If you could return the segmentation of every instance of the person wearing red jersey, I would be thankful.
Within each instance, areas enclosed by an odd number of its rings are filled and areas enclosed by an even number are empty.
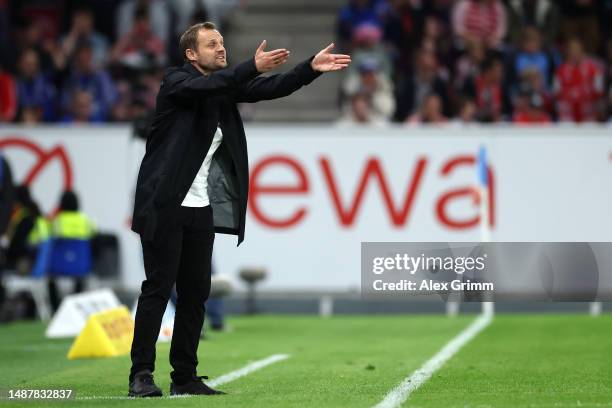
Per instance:
[[[604,71],[601,65],[597,61],[585,54],[581,42],[576,38],[572,38],[567,42],[566,59],[558,68],[555,75],[554,91],[557,102],[559,121],[570,121],[577,122],[596,121],[599,116],[604,90]]]

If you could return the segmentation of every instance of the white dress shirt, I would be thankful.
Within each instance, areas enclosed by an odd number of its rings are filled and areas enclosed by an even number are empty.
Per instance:
[[[198,172],[195,177],[189,190],[181,205],[185,207],[204,207],[210,204],[207,192],[207,179],[213,155],[222,142],[223,135],[220,128],[218,127],[213,138],[210,148]]]

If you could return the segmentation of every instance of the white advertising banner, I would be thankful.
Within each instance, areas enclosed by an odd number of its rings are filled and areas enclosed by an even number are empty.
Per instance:
[[[612,241],[612,130],[604,127],[553,127],[531,128],[501,127],[352,129],[329,126],[274,126],[247,126],[251,182],[245,241],[236,249],[236,236],[217,234],[213,259],[217,271],[236,277],[241,267],[265,267],[270,274],[261,287],[270,290],[359,290],[360,280],[360,249],[362,241],[480,241],[482,236],[476,157],[480,146],[487,147],[490,187],[486,208],[491,240],[500,241]],[[121,239],[123,281],[129,287],[136,290],[144,276],[138,236],[129,230],[134,184],[145,144],[131,139],[128,127],[104,127],[0,128],[0,147],[10,161],[16,181],[30,183],[34,196],[46,213],[53,211],[64,188],[70,187],[79,193],[83,210],[95,220],[101,230],[116,232]]]

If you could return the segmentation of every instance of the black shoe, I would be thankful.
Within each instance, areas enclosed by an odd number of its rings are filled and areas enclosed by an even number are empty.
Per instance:
[[[152,373],[148,370],[144,370],[135,374],[133,381],[129,385],[129,390],[128,397],[162,397],[162,391],[154,382]]]
[[[201,381],[209,378],[206,376],[194,376],[188,383],[181,385],[171,382],[170,389],[170,395],[221,395],[226,393],[209,387]]]

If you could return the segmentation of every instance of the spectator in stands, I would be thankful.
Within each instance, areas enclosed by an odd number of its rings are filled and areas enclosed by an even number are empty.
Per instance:
[[[0,122],[10,122],[16,117],[18,106],[17,91],[17,87],[15,79],[9,72],[5,71],[2,65],[0,65]]]
[[[354,125],[366,125],[381,126],[387,123],[386,119],[374,113],[372,107],[372,100],[365,94],[358,93],[350,96],[350,109],[347,110],[337,123],[341,126]]]
[[[129,81],[120,79],[116,82],[117,96],[117,101],[112,105],[111,116],[113,121],[122,122],[133,120],[132,109],[134,100],[131,87]]]
[[[438,68],[437,56],[430,50],[420,49],[416,55],[416,64],[414,74],[407,78],[399,86],[397,101],[397,108],[394,116],[395,120],[401,122],[405,121],[408,116],[415,113],[419,106],[423,106],[426,96],[432,93],[438,94],[442,103],[444,115],[448,115],[449,109],[449,100],[447,82],[440,74]]]
[[[556,97],[559,120],[579,122],[590,121],[596,121],[603,112],[604,78],[604,71],[599,63],[585,53],[581,41],[575,37],[567,41],[566,52],[566,59],[558,68],[555,75],[554,92]]]
[[[150,22],[149,9],[146,7],[140,7],[135,10],[134,17],[134,23],[130,31],[123,35],[114,47],[112,51],[112,60],[125,68],[135,71],[140,72],[156,68],[164,64],[166,60],[164,42],[152,29]]]
[[[471,99],[467,98],[463,98],[459,100],[458,114],[457,118],[452,122],[456,125],[461,125],[461,126],[476,122],[477,116],[477,108],[475,102]]]
[[[507,96],[503,86],[503,79],[504,71],[502,62],[499,59],[492,57],[486,59],[481,68],[481,73],[472,81],[467,81],[464,93],[475,100],[478,110],[478,119],[483,122],[497,122],[502,120],[502,115],[506,109],[507,101]]]
[[[407,118],[406,123],[410,125],[427,124],[443,124],[448,123],[448,119],[442,112],[442,100],[437,94],[433,93],[426,96],[423,101],[422,105],[418,111]]]
[[[94,99],[91,93],[85,90],[76,89],[72,95],[70,111],[64,115],[61,122],[65,124],[75,124],[98,123],[105,121],[100,115],[101,114],[95,112],[94,107]]]
[[[59,307],[61,300],[56,283],[56,276],[72,277],[73,281],[73,293],[79,293],[83,291],[84,285],[84,277],[90,273],[92,268],[91,240],[95,233],[95,225],[88,216],[79,210],[79,203],[77,195],[72,191],[64,191],[60,199],[59,211],[53,220],[51,226],[51,234],[53,241],[53,247],[50,259],[48,287],[51,305],[54,311]]]
[[[373,25],[378,27],[382,27],[382,23],[376,11],[376,4],[380,2],[375,0],[349,0],[348,4],[340,10],[338,17],[337,28],[340,45],[343,49],[349,48],[350,42],[353,39],[356,28],[364,24]]]
[[[81,102],[85,103],[88,97],[84,94],[88,94],[92,99],[91,103],[86,104],[91,106],[91,111],[90,120],[95,121],[103,121],[107,119],[113,105],[117,98],[117,91],[114,83],[109,74],[103,69],[95,67],[93,60],[93,51],[91,47],[88,43],[83,43],[77,46],[74,64],[70,74],[64,86],[62,98],[62,106],[66,111],[70,111],[74,118],[82,119],[85,109],[78,106],[77,101],[73,100],[73,96],[77,96]],[[65,119],[70,118],[70,113]]]
[[[456,63],[454,81],[453,85],[455,92],[460,93],[465,88],[467,81],[474,80],[480,73],[480,68],[486,57],[486,50],[482,41],[478,40],[474,40],[466,43],[466,50],[465,54],[458,58]]]
[[[546,86],[550,86],[552,74],[554,71],[554,63],[551,57],[542,49],[541,42],[541,37],[539,31],[533,27],[526,27],[522,33],[521,48],[514,58],[514,64],[513,68],[516,76],[521,77],[524,71],[530,69],[534,69],[538,70]]]
[[[553,0],[510,0],[508,6],[509,34],[509,38],[512,44],[518,46],[521,42],[523,38],[523,31],[525,27],[533,27],[543,34],[543,42],[545,47],[552,47],[556,42],[559,34],[560,16],[560,12],[558,7]]]
[[[362,95],[368,103],[369,116],[375,118],[375,121],[388,122],[395,109],[395,101],[393,95],[393,91],[391,82],[388,77],[380,72],[378,64],[376,60],[363,60],[358,67],[359,71],[358,75],[348,76],[343,85],[344,94],[350,96],[349,103],[342,108],[346,116],[354,107],[353,95]],[[360,100],[356,103],[363,103]]]
[[[141,31],[135,26],[142,25],[143,16],[146,15],[148,29],[152,32],[154,37],[161,43],[161,54],[165,53],[165,46],[168,42],[170,31],[170,10],[165,0],[123,0],[118,8],[116,17],[117,39],[124,39]]]
[[[526,90],[520,92],[516,97],[514,103],[514,111],[512,119],[512,123],[523,125],[546,124],[551,123],[551,117],[546,110],[544,105],[545,103],[543,99],[536,93]]]
[[[54,85],[40,70],[38,55],[34,49],[25,49],[20,55],[18,64],[19,74],[17,85],[20,121],[26,123],[50,122],[56,120],[56,91]]]
[[[535,68],[531,68],[523,70],[523,71],[518,81],[518,85],[515,89],[515,95],[523,94],[528,95],[531,100],[537,100],[539,109],[540,107],[548,116],[552,118],[554,113],[554,103],[552,93],[547,87],[540,71]]]
[[[191,25],[193,15],[197,13],[204,13],[202,21],[212,21],[218,26],[219,26],[218,22],[211,19],[208,12],[208,8],[206,4],[206,0],[169,0],[168,5],[175,17],[174,31],[175,35],[179,35]]]
[[[91,10],[87,8],[77,8],[72,15],[72,22],[70,30],[61,40],[61,47],[64,54],[69,58],[73,56],[76,50],[78,44],[87,43],[91,46],[93,57],[93,64],[98,67],[102,67],[107,62],[109,45],[105,36],[99,33],[94,30],[94,16]]]
[[[453,31],[460,41],[458,45],[462,46],[467,42],[475,40],[479,40],[484,42],[488,48],[497,49],[501,48],[503,39],[506,35],[507,29],[507,19],[505,7],[500,0],[459,0],[454,7],[452,14],[452,21]]]
[[[49,40],[43,41],[40,28],[36,22],[29,19],[22,19],[19,23],[17,30],[17,52],[27,49],[34,49],[37,54],[41,71],[46,74],[52,74],[57,67],[55,65],[53,56],[50,51]]]
[[[564,39],[578,38],[586,49],[589,54],[593,54],[599,51],[600,41],[600,34],[598,14],[598,3],[602,0],[559,0],[559,4],[563,18],[562,20],[561,27]]]
[[[383,39],[389,48],[395,69],[398,74],[411,67],[411,59],[414,49],[419,46],[422,36],[425,16],[422,6],[410,0],[390,0],[388,8],[380,16],[384,33]]]
[[[441,19],[433,15],[427,16],[426,15],[423,33],[423,37],[421,41],[420,47],[425,49],[430,50],[436,54],[440,63],[440,69],[445,69],[453,64],[453,48],[452,37]]]
[[[346,74],[349,75],[357,74],[358,68],[362,61],[376,61],[380,73],[391,79],[392,73],[392,64],[390,56],[382,41],[383,32],[378,26],[368,23],[363,23],[355,29],[352,41],[352,60],[356,63],[348,67]]]

